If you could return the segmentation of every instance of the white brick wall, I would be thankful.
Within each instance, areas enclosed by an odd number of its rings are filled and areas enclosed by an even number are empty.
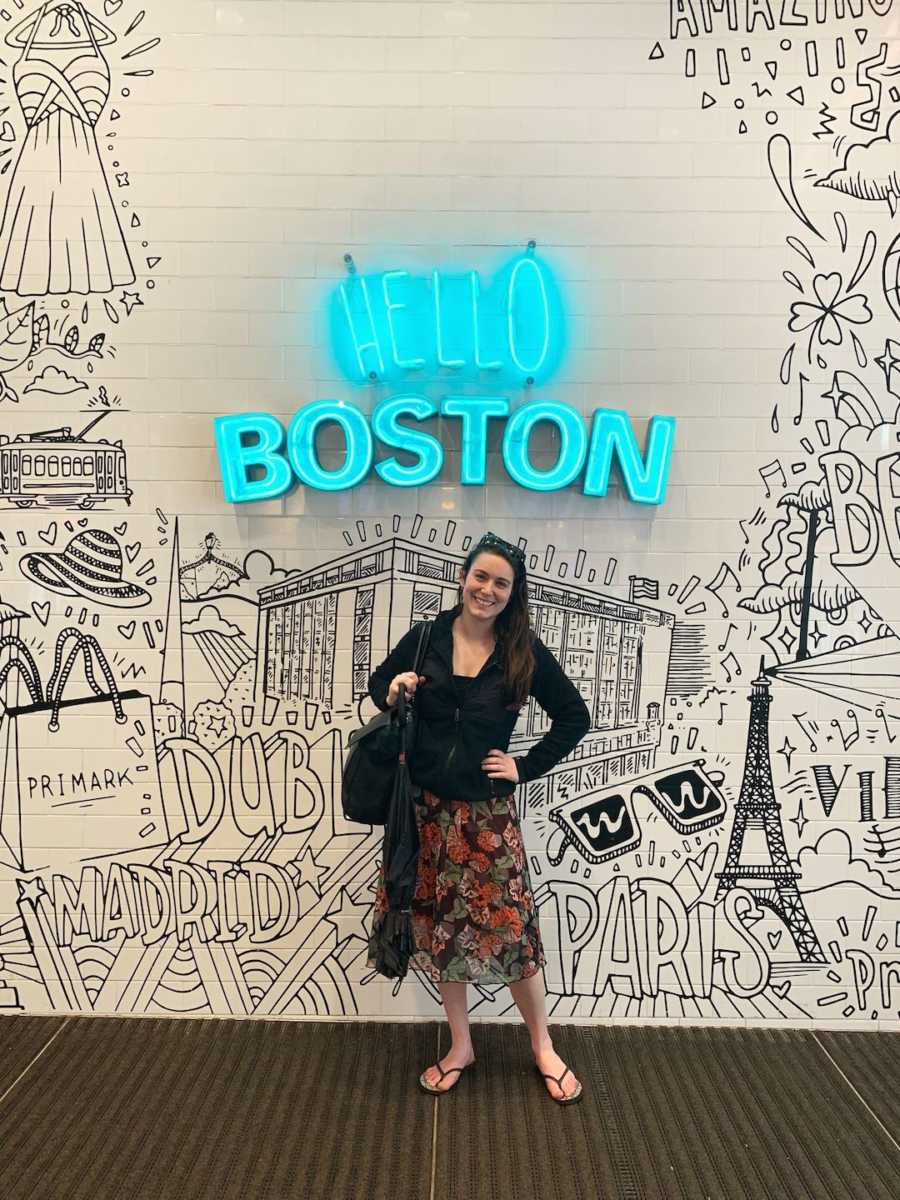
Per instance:
[[[5,682],[0,883],[0,1005],[36,1010],[188,1012],[170,981],[175,970],[195,971],[198,1011],[316,1016],[435,1016],[435,997],[411,976],[396,997],[364,964],[378,837],[343,821],[328,734],[353,728],[357,708],[337,694],[268,704],[232,674],[257,646],[257,589],[284,571],[305,571],[395,536],[454,555],[485,528],[526,541],[540,577],[628,601],[629,575],[658,581],[656,607],[674,615],[677,645],[694,626],[693,684],[681,650],[646,667],[667,695],[651,768],[657,777],[702,759],[726,803],[717,825],[685,838],[628,781],[646,773],[622,755],[620,776],[576,783],[585,798],[620,793],[643,837],[638,849],[591,865],[575,845],[551,868],[562,834],[542,801],[520,793],[524,833],[548,956],[549,1005],[556,1018],[896,1024],[900,997],[878,974],[900,956],[900,812],[889,780],[900,708],[895,638],[897,580],[883,530],[870,564],[837,575],[830,528],[817,543],[813,587],[857,586],[859,595],[837,615],[813,607],[809,653],[822,661],[795,667],[800,614],[738,607],[804,569],[807,515],[778,502],[821,474],[818,457],[848,437],[874,500],[874,459],[893,450],[896,396],[876,360],[897,328],[882,278],[895,227],[887,204],[811,185],[888,128],[897,16],[829,19],[800,28],[670,38],[667,3],[303,2],[160,2],[133,31],[128,6],[97,16],[117,38],[105,48],[112,86],[96,125],[101,165],[30,180],[31,194],[73,208],[104,171],[137,279],[104,292],[33,294],[33,317],[48,313],[52,336],[107,334],[99,359],[0,346],[0,366],[18,398],[0,401],[0,430],[11,438],[65,425],[77,431],[100,411],[99,387],[119,400],[91,438],[122,439],[133,498],[76,511],[77,496],[48,511],[49,475],[32,509],[15,507],[12,486],[0,474],[0,603],[13,607],[1,632],[21,635],[47,685],[57,636],[68,626],[96,636],[120,688],[140,691],[122,727],[106,701],[91,705],[83,664],[74,665],[57,734],[46,731],[47,712],[16,712],[28,699],[15,671]],[[597,407],[626,408],[641,439],[654,413],[678,420],[668,496],[659,509],[632,504],[615,484],[607,498],[524,492],[505,475],[493,432],[486,489],[460,487],[458,428],[445,421],[446,469],[433,485],[407,492],[372,479],[349,493],[294,492],[276,501],[230,506],[223,500],[211,418],[256,410],[289,417],[314,398],[352,399],[367,410],[392,388],[359,389],[342,379],[328,348],[327,299],[350,251],[360,271],[474,269],[487,277],[532,238],[562,282],[569,349],[555,378],[533,392],[590,413]],[[692,857],[711,904],[735,822],[747,740],[748,690],[762,655],[773,669],[770,750],[781,824],[824,963],[804,963],[788,928],[765,907],[735,931],[717,906],[712,953],[742,952],[749,997],[723,989],[720,960],[711,995],[682,996],[670,968],[657,995],[563,994],[562,971],[600,952],[611,879],[659,878],[691,903],[680,868]],[[186,945],[159,934],[143,962],[140,930],[58,940],[63,876],[86,893],[95,866],[112,915],[111,864],[154,866],[162,880],[169,859],[198,864],[229,859],[301,864],[297,921],[274,942],[216,940],[218,902]],[[183,843],[184,821],[161,711],[155,748],[146,725],[163,676],[161,649],[178,645],[178,614],[167,598],[178,519],[187,734],[228,761],[227,737],[295,732],[313,746],[301,791],[318,814],[310,827],[265,839],[244,835],[228,815],[235,777],[216,793],[198,768],[191,779],[200,811],[223,802],[222,818],[199,844]],[[106,531],[122,549],[124,578],[149,592],[149,603],[126,610],[36,584],[22,563],[32,553],[49,573],[85,527]],[[598,929],[581,952],[556,924],[552,888],[566,880],[587,887]],[[26,121],[13,97],[4,177],[11,198],[31,169]],[[887,43],[876,125],[859,124],[857,68]],[[72,777],[115,762],[149,766],[132,787],[72,794]],[[111,963],[107,980],[80,978],[78,949],[96,937]],[[824,342],[788,328],[794,302],[819,305]],[[791,139],[792,181],[769,170],[766,144],[774,134]],[[30,387],[50,364],[85,386],[60,395]],[[353,625],[342,616],[333,661],[335,678],[348,679]],[[656,934],[639,925],[633,954],[644,977]],[[861,822],[859,771],[874,771],[874,811]],[[814,765],[846,777],[831,810]],[[412,619],[407,586],[396,581],[394,631]],[[41,773],[68,779],[67,794],[39,797]],[[876,238],[870,266],[851,284],[867,230]],[[325,930],[323,962],[304,973],[297,966]],[[753,977],[751,940],[771,963],[769,981]],[[515,1015],[504,988],[478,1014]],[[821,72],[809,78],[803,43],[815,40]],[[231,921],[253,921],[244,882]],[[27,309],[28,294],[2,291],[8,313]],[[375,628],[372,666],[386,651],[387,627]],[[786,473],[767,487],[759,469],[778,460]],[[886,428],[867,443],[849,428],[880,423]],[[438,401],[449,385],[436,379],[416,387]],[[727,55],[731,83],[718,81],[716,49]],[[827,390],[863,400],[837,412]],[[732,573],[719,596],[709,589],[725,563]],[[779,381],[779,363],[794,342],[789,381]],[[700,953],[694,932],[684,934],[685,962]],[[685,49],[696,50],[696,78],[685,78]],[[790,208],[791,187],[818,236]],[[51,232],[49,258],[66,250]],[[823,133],[821,104],[836,118]],[[158,46],[122,57],[157,36]]]

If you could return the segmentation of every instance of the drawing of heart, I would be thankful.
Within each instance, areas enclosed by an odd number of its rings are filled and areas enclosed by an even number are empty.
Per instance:
[[[36,602],[32,602],[31,607],[34,614],[37,618],[42,626],[46,626],[48,622],[50,610],[50,603],[46,602],[42,604]]]
[[[0,129],[0,140],[7,142],[13,142],[15,139],[15,133],[13,127],[9,121],[3,121],[2,126]]]
[[[129,563],[133,563],[140,552],[142,543],[138,542],[133,544],[126,544],[125,547],[126,556]]]
[[[55,521],[50,524],[46,530],[38,530],[38,537],[47,544],[51,546],[55,544],[57,533],[57,524]]]
[[[132,621],[126,624],[121,624],[117,626],[118,631],[126,640],[130,640],[134,635],[136,627],[136,621]]]
[[[786,998],[791,988],[791,981],[788,980],[780,984],[772,984],[772,991],[782,999]]]
[[[86,527],[88,523],[89,518],[83,518],[79,519],[77,523],[80,528]]]
[[[104,8],[105,14],[109,17],[113,16],[122,6],[123,0],[104,0]]]
[[[127,527],[127,522],[122,522],[120,525],[112,527],[115,534],[121,537],[125,534]]]
[[[767,933],[767,939],[772,950],[775,950],[778,946],[782,938],[782,930]]]

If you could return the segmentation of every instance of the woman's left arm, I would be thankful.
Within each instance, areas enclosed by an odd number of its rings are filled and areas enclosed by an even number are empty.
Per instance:
[[[520,782],[527,782],[543,775],[565,757],[589,731],[591,723],[589,711],[580,693],[565,673],[555,657],[539,638],[535,638],[534,649],[536,663],[531,693],[551,718],[551,727],[526,755],[515,758]]]

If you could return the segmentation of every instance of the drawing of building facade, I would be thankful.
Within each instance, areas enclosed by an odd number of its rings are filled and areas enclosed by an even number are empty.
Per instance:
[[[396,538],[356,549],[324,565],[297,572],[260,591],[255,702],[271,711],[273,703],[290,708],[310,701],[335,710],[345,709],[366,697],[369,674],[412,625],[456,604],[458,574],[464,555]],[[578,794],[653,767],[659,741],[674,617],[662,610],[609,597],[581,585],[549,579],[533,572],[529,577],[534,628],[580,691],[592,716],[591,732],[557,771],[525,788],[528,802],[552,802],[559,778],[564,777],[568,795]],[[511,743],[511,753],[525,753],[548,729],[550,720],[533,698],[521,715]]]

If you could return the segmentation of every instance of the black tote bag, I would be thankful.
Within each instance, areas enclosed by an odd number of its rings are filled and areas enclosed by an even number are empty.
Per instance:
[[[348,750],[343,766],[341,796],[343,813],[347,820],[368,825],[383,825],[387,823],[402,747],[401,721],[408,726],[408,745],[414,745],[414,704],[404,696],[397,705],[377,714],[365,725],[351,733],[348,739]],[[430,638],[431,622],[422,622],[415,659],[411,669],[418,675]]]

